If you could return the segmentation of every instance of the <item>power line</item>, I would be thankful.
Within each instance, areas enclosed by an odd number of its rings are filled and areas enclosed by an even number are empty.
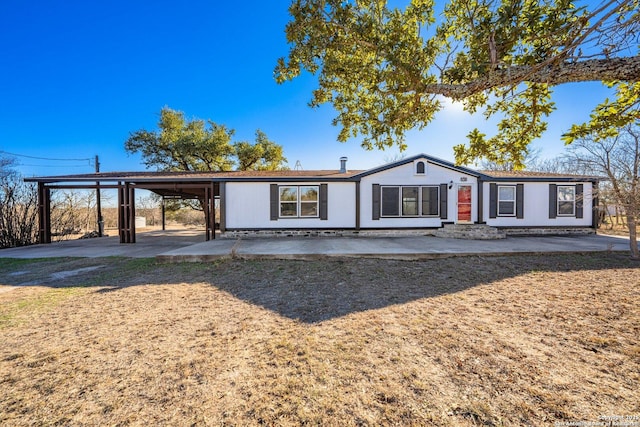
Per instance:
[[[2,150],[0,150],[0,153],[2,153],[13,156],[26,158],[39,160],[56,161],[89,161],[89,162],[93,159],[89,158],[85,158],[77,159],[68,158],[64,159],[60,158],[54,158],[38,157],[20,154],[12,153]]]
[[[19,166],[45,168],[63,168],[61,167],[70,168],[83,168],[87,166],[88,165],[67,165],[63,166],[57,165],[46,165],[30,164],[18,163]]]

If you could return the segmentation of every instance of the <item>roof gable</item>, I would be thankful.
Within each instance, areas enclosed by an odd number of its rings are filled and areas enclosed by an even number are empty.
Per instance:
[[[420,154],[384,165],[356,174],[355,177],[359,178],[375,174],[412,163],[418,160],[424,160],[429,163],[467,175],[483,178],[490,178],[482,173],[465,167],[457,166],[450,162],[424,154]]]

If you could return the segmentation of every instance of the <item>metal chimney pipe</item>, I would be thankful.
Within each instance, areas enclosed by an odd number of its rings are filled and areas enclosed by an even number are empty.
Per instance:
[[[346,173],[347,171],[346,165],[348,158],[346,157],[341,157],[340,160],[340,173]]]

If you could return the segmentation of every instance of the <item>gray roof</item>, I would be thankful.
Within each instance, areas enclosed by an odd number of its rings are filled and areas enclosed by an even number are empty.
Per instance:
[[[87,174],[33,177],[24,179],[28,182],[54,183],[91,182],[106,182],[159,183],[174,182],[185,183],[189,182],[268,181],[358,181],[363,177],[371,175],[423,159],[429,163],[452,170],[487,181],[593,181],[598,181],[600,177],[590,176],[528,171],[479,171],[468,168],[424,154],[420,154],[367,170],[354,170],[343,172],[336,170],[296,170],[262,171],[184,171],[177,172],[157,171],[117,172],[108,172]]]

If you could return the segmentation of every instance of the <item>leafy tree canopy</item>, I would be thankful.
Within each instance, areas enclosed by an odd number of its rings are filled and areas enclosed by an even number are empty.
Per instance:
[[[274,170],[286,168],[287,161],[283,154],[283,150],[281,146],[269,140],[263,132],[257,130],[255,145],[248,142],[231,142],[235,131],[210,120],[195,119],[191,120],[185,119],[184,113],[165,107],[161,111],[157,130],[151,131],[142,129],[131,133],[125,144],[126,151],[130,153],[141,153],[144,164],[148,167],[164,171],[231,171],[235,166],[239,170]]]
[[[606,133],[639,118],[640,59],[638,55],[640,24],[640,0],[605,0],[598,4],[559,0],[451,0],[438,8],[433,0],[412,0],[403,8],[388,7],[386,0],[294,0],[289,10],[293,20],[286,26],[286,35],[291,47],[288,57],[279,59],[274,75],[279,83],[293,79],[305,70],[318,76],[318,87],[313,93],[312,106],[330,102],[338,112],[333,124],[341,126],[339,140],[362,136],[362,146],[368,149],[398,146],[405,149],[404,135],[408,130],[427,126],[442,107],[441,96],[462,102],[469,113],[483,110],[486,117],[501,116],[495,135],[488,137],[476,129],[468,134],[468,144],[454,147],[457,163],[466,164],[482,158],[495,162],[508,162],[521,169],[530,142],[546,131],[545,119],[555,108],[551,97],[553,87],[565,83],[603,81],[614,87],[618,96],[595,111],[591,123],[573,127],[566,135],[567,142],[597,129]],[[608,119],[616,117],[614,127]]]
[[[283,154],[283,147],[270,140],[264,132],[256,130],[255,144],[243,141],[234,143],[234,148],[238,161],[238,170],[278,170],[283,169],[284,165],[287,161]]]

